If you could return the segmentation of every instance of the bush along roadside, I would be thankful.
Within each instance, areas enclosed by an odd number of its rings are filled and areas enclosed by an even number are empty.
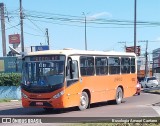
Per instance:
[[[0,73],[0,86],[20,86],[21,78],[21,74],[19,73]]]
[[[21,74],[19,73],[0,73],[0,100],[5,101],[2,99],[9,100],[7,99],[17,100],[21,99],[21,90],[20,86],[21,80]]]

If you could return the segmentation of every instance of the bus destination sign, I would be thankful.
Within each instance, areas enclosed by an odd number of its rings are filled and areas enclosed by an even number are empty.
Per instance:
[[[30,57],[30,61],[41,61],[54,60],[63,60],[66,58],[64,56],[60,55],[45,55],[41,56],[38,56]]]

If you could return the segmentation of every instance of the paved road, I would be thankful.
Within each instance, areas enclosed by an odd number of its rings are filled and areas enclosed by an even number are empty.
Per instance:
[[[43,109],[39,108],[22,108],[21,103],[22,102],[20,102],[0,103],[0,116],[8,116],[34,117],[147,117],[145,116],[153,117],[160,116],[160,99],[159,95],[155,94],[141,93],[141,95],[139,96],[135,96],[128,98],[124,99],[123,103],[119,105],[117,105],[111,104],[107,102],[95,104],[92,104],[90,109],[88,109],[84,111],[80,111],[76,108],[73,108],[65,109],[61,111],[58,110],[50,113],[45,112]]]
[[[131,117],[160,117],[160,98],[158,94],[141,93],[140,97],[139,95],[124,99],[123,103],[119,105],[115,105],[107,102],[95,104],[92,104],[90,109],[84,110],[86,111],[80,111],[76,108],[75,107],[73,108],[65,109],[61,111],[58,110],[53,112],[48,113],[43,110],[44,109],[38,108],[22,108],[21,103],[21,102],[0,103],[0,117],[4,118],[19,119],[25,119],[25,120],[29,118],[33,119],[34,118],[42,120],[44,126],[45,125],[53,125],[58,126],[67,125],[67,124],[63,122],[73,123],[71,122],[79,122],[98,121],[102,121],[111,120],[111,118],[115,118],[119,117],[120,120],[122,116],[126,118]],[[43,125],[35,122],[34,126],[38,126]],[[19,123],[15,125],[22,126],[21,121],[20,123]],[[0,125],[9,126],[9,124],[2,124]],[[29,126],[32,124],[25,124]]]

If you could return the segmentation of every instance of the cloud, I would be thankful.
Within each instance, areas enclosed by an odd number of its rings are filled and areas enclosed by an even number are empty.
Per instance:
[[[111,18],[112,16],[112,14],[108,12],[99,12],[101,13],[96,13],[90,16],[88,16],[88,20],[94,20],[101,17],[105,17],[103,16]]]

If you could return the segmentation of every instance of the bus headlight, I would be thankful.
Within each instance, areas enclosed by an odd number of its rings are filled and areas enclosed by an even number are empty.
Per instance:
[[[53,96],[53,98],[57,99],[58,98],[64,94],[64,91],[62,91]]]
[[[22,97],[24,98],[28,98],[28,96],[22,92]]]

